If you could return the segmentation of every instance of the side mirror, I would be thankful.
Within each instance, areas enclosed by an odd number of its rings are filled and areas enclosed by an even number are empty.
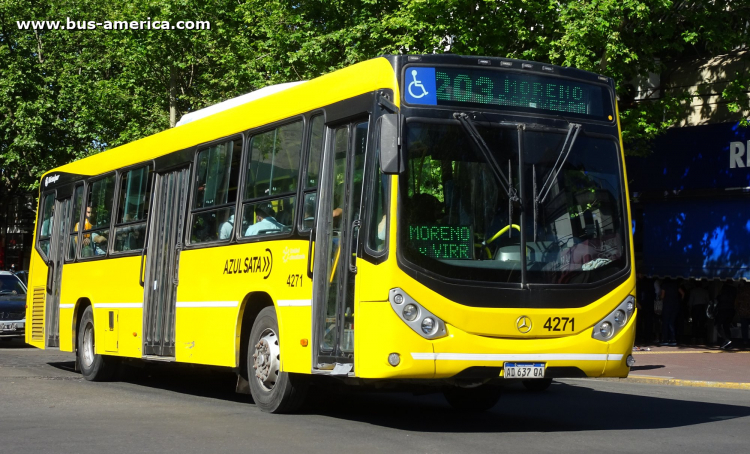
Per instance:
[[[386,114],[381,117],[380,130],[380,165],[381,171],[385,174],[398,174],[405,167],[401,165],[401,160],[399,150],[399,114]]]

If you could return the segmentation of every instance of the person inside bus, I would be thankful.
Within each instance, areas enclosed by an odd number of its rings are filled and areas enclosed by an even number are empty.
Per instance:
[[[46,217],[42,224],[40,235],[43,238],[51,236],[52,232],[54,216],[54,203],[51,207],[51,210]]]
[[[221,225],[219,233],[219,239],[221,240],[230,238],[233,229],[234,219],[234,214],[231,214],[227,220]]]
[[[286,198],[281,200],[279,212],[277,213],[276,220],[280,223],[285,226],[290,226],[293,222],[293,198]]]
[[[273,216],[273,210],[270,208],[259,207],[255,207],[256,223],[249,226],[245,232],[245,236],[252,236],[262,234],[277,232],[283,228],[283,225],[276,220]]]
[[[106,254],[106,246],[107,238],[103,233],[105,232],[93,232],[90,234],[84,234],[82,244],[82,256],[87,257],[94,255],[102,255]],[[93,226],[90,220],[92,212],[92,206],[86,206],[86,215],[84,225],[84,231],[90,230]],[[77,222],[74,230],[77,232],[79,227]]]

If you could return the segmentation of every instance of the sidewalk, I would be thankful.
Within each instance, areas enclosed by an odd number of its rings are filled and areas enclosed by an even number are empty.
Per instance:
[[[647,345],[639,346],[640,350],[634,350],[632,354],[636,361],[627,380],[637,382],[685,386],[714,387],[750,390],[750,350],[733,350],[725,351],[715,347],[698,346],[672,347],[666,347]]]

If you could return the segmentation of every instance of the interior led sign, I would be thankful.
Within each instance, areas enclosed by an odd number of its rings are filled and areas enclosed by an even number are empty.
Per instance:
[[[471,105],[533,112],[544,111],[551,113],[605,119],[614,114],[608,87],[554,76],[520,72],[454,67],[421,67],[411,66],[406,69],[404,81],[404,97],[406,102],[410,104],[437,105],[442,106],[454,105],[458,106]]]
[[[409,240],[412,246],[417,249],[420,253],[426,256],[437,259],[473,259],[473,236],[471,226],[443,226],[409,225]]]

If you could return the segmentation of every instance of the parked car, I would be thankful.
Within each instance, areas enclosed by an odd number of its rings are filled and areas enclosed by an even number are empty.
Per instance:
[[[23,282],[15,275],[8,271],[0,271],[0,339],[22,338],[25,336],[26,300],[27,289]]]
[[[20,271],[14,273],[23,283],[27,288],[28,286],[28,271],[24,270]]]

